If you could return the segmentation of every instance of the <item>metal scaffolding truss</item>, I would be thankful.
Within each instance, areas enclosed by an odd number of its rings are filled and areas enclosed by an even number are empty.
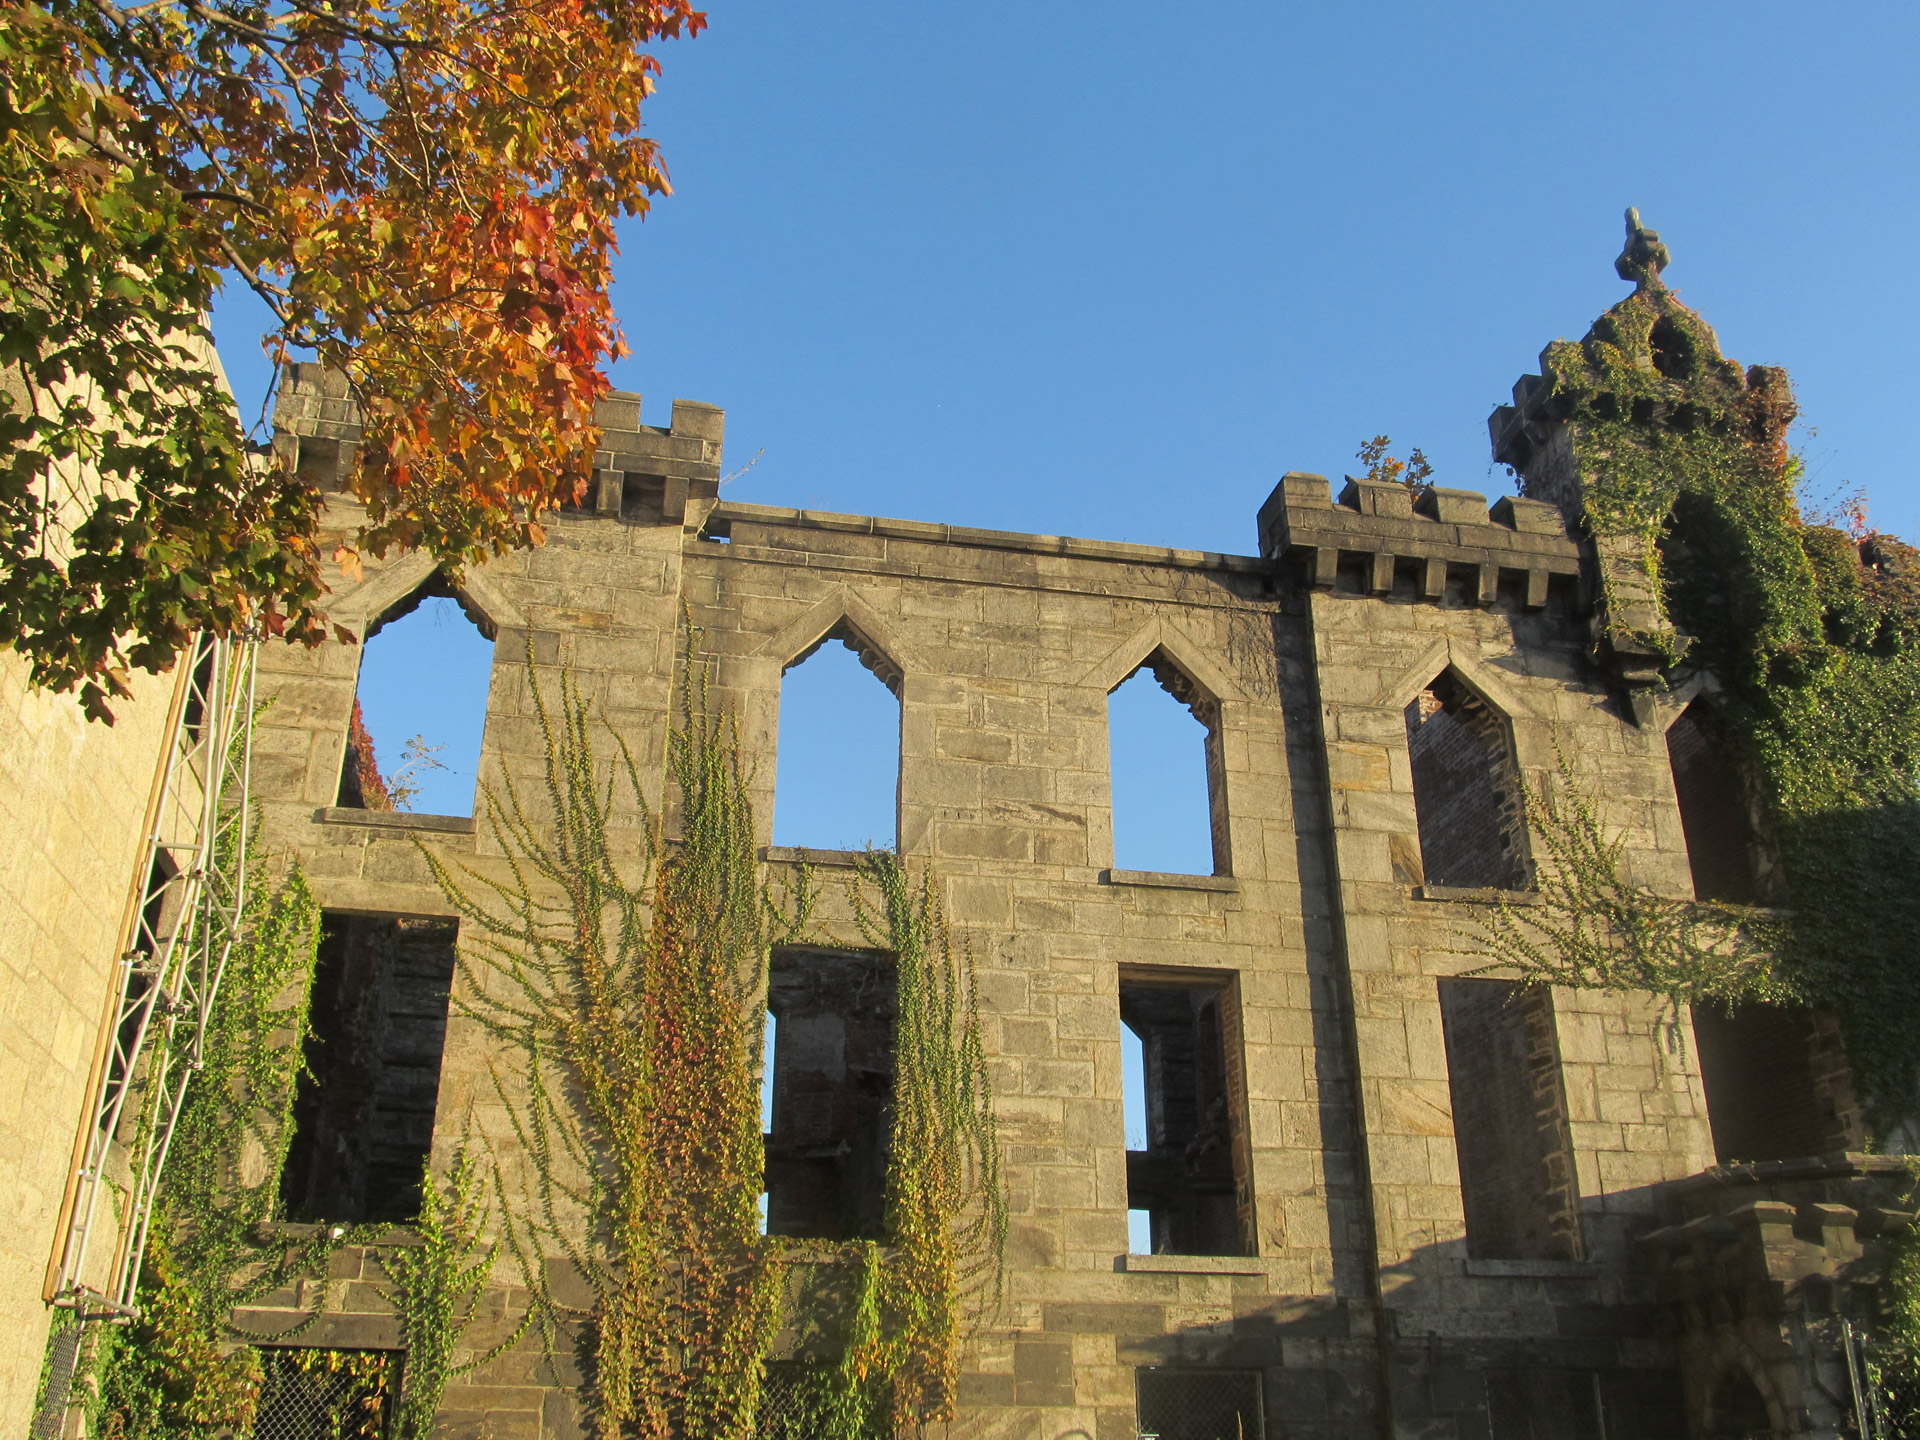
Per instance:
[[[182,659],[190,667],[174,701],[137,874],[141,888],[126,950],[118,959],[117,996],[95,1072],[68,1193],[64,1234],[49,1289],[54,1303],[74,1308],[88,1319],[133,1318],[144,1243],[176,1122],[192,1075],[202,1067],[207,1028],[244,906],[256,641],[201,632]],[[96,1251],[110,1239],[113,1249],[103,1267]]]

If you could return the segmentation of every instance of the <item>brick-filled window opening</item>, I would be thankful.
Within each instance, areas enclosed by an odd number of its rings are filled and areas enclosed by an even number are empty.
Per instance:
[[[1185,874],[1231,874],[1226,803],[1217,704],[1161,652],[1156,652],[1108,695],[1108,725],[1114,866],[1124,870]]]
[[[336,801],[342,807],[460,816],[472,816],[494,657],[494,627],[438,576],[381,615],[369,628],[360,650],[359,673]]]
[[[1750,813],[1741,779],[1731,760],[1717,714],[1698,699],[1689,705],[1668,729],[1666,739],[1695,893],[1697,899],[1738,903],[1757,903],[1760,897]]]
[[[1859,1148],[1864,1141],[1864,1126],[1837,1020],[1824,1012],[1762,1004],[1727,1007],[1707,1003],[1693,1008],[1693,1027],[1716,1157],[1721,1164],[1814,1157]]]
[[[789,664],[781,683],[772,834],[774,845],[856,850],[870,844],[890,848],[896,840],[901,737],[900,674],[885,655],[844,624]]]
[[[1405,709],[1424,883],[1440,887],[1524,889],[1531,881],[1522,790],[1509,727],[1505,719],[1450,671],[1443,673]]]
[[[1584,1258],[1577,1186],[1550,990],[1488,979],[1451,979],[1438,982],[1458,1162],[1470,1258],[1575,1261]]]
[[[1136,1424],[1140,1440],[1265,1440],[1261,1371],[1253,1370],[1153,1368],[1136,1369]]]
[[[1199,984],[1183,978],[1123,972],[1119,995],[1120,1023],[1139,1040],[1144,1131],[1139,1149],[1130,1137],[1126,1160],[1130,1231],[1139,1231],[1134,1212],[1144,1212],[1147,1246],[1152,1254],[1243,1255],[1252,1253],[1252,1204],[1245,1122],[1238,1005],[1231,977]]]
[[[404,1222],[417,1214],[423,1168],[431,1147],[456,956],[457,922],[451,920],[329,914],[324,915],[313,988],[306,1070],[296,1090],[293,1137],[280,1186],[287,1218],[299,1221]]]
[[[775,952],[770,967],[767,1006],[772,1026],[770,1121],[764,1142],[768,1234],[836,1240],[879,1238],[884,1234],[884,1193],[895,1071],[896,971],[892,957],[878,953],[786,947]]]

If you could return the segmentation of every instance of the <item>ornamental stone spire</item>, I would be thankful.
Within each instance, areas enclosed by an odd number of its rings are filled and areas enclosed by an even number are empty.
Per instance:
[[[1616,260],[1616,272],[1622,279],[1635,283],[1637,291],[1664,289],[1661,273],[1670,262],[1670,252],[1661,240],[1658,232],[1643,226],[1637,208],[1629,207],[1625,213],[1627,238],[1622,252]]]

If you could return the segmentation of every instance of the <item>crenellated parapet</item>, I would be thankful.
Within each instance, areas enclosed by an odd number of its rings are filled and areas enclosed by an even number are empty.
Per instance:
[[[1336,504],[1326,476],[1290,471],[1258,512],[1261,555],[1293,564],[1304,581],[1315,588],[1336,588],[1347,573],[1362,593],[1385,595],[1409,570],[1416,598],[1438,602],[1447,596],[1450,583],[1473,603],[1492,606],[1500,595],[1503,576],[1508,577],[1525,608],[1545,607],[1553,576],[1575,581],[1581,572],[1580,550],[1554,505],[1518,497],[1501,497],[1490,509],[1483,493],[1434,486],[1417,492],[1401,484],[1348,478]]]
[[[721,473],[725,426],[725,410],[708,403],[674,399],[669,428],[641,424],[641,394],[613,390],[596,402],[594,419],[603,434],[594,456],[594,482],[581,510],[640,523],[683,523],[689,502],[717,498]],[[362,420],[345,375],[313,362],[290,365],[282,376],[273,416],[275,450],[323,490],[344,490],[363,431]]]
[[[1641,1257],[1677,1337],[1695,1425],[1705,1435],[1737,1433],[1734,1423],[1764,1419],[1773,1435],[1829,1435],[1854,1432],[1865,1358],[1861,1339],[1880,1319],[1893,1243],[1916,1225],[1914,1179],[1902,1158],[1848,1153],[1817,1158],[1717,1166],[1670,1187],[1681,1219],[1640,1239]]]

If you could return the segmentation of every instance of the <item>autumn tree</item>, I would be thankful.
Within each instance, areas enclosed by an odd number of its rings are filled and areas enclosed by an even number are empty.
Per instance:
[[[33,684],[79,693],[90,714],[107,719],[132,667],[164,671],[195,629],[249,626],[311,643],[324,633],[321,502],[314,489],[249,445],[207,365],[205,313],[222,283],[248,285],[272,309],[271,358],[304,352],[347,374],[367,427],[352,483],[367,512],[336,558],[417,546],[451,567],[540,541],[542,512],[585,491],[606,361],[624,350],[607,297],[615,226],[669,187],[654,145],[638,128],[658,64],[644,46],[705,27],[688,0],[267,0],[0,0],[0,642],[25,658]]]

